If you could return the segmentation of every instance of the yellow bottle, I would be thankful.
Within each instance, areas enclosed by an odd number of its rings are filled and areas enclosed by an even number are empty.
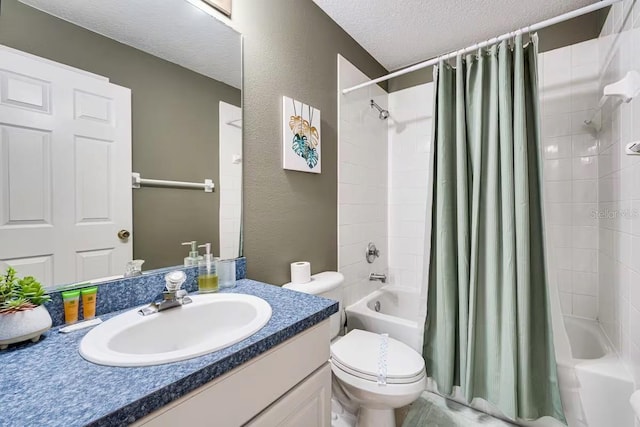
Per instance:
[[[218,291],[218,277],[216,269],[216,263],[210,251],[211,249],[211,244],[207,243],[198,247],[204,247],[206,252],[199,264],[198,277],[198,287],[200,293],[209,293]]]
[[[64,307],[64,315],[66,324],[70,324],[74,323],[78,321],[78,314],[80,294],[80,290],[75,290],[73,291],[68,291],[62,292],[63,303]]]
[[[83,319],[86,320],[95,318],[96,310],[97,294],[98,288],[96,287],[87,288],[81,289],[82,302],[83,306]]]

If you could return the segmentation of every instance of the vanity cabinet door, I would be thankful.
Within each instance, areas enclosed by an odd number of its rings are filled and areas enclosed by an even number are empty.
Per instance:
[[[301,426],[310,427],[327,427],[331,425],[331,370],[328,362],[266,409],[249,423],[248,427],[297,427]]]
[[[330,322],[328,318],[319,324],[302,332],[256,358],[249,361],[135,422],[134,427],[156,427],[195,426],[237,427],[260,421],[262,415],[267,415],[271,408],[279,407],[256,426],[283,425],[306,427],[319,426],[329,426],[330,412],[331,373],[327,362],[330,356],[329,347]],[[294,418],[296,413],[302,413],[302,417]],[[281,407],[282,400],[290,402]],[[312,421],[310,425],[306,420],[307,416]]]

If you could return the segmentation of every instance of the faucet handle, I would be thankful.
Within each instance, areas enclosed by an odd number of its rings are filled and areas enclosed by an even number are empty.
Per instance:
[[[186,275],[183,271],[177,270],[167,273],[165,276],[166,287],[168,291],[173,292],[178,291],[186,280]]]
[[[368,245],[365,253],[367,262],[371,264],[372,263],[380,256],[380,252],[376,247],[376,245],[372,242],[371,241]]]
[[[145,260],[138,259],[136,260],[132,260],[127,262],[125,270],[124,277],[130,277],[142,275],[142,264],[144,264]]]

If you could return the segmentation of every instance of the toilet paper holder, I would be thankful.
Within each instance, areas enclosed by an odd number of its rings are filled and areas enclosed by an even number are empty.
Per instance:
[[[367,247],[366,252],[366,258],[367,262],[371,264],[372,263],[380,256],[380,253],[376,246],[373,242],[370,242]]]

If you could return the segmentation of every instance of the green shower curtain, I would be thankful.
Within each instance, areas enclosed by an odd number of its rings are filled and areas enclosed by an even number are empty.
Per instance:
[[[437,71],[434,128],[434,168],[432,226],[427,315],[423,353],[428,373],[436,382],[441,394],[451,394],[454,386],[459,386],[468,401],[478,397],[496,405],[506,416],[530,420],[549,415],[565,423],[559,392],[546,283],[543,234],[539,146],[537,67],[537,38],[523,47],[522,35],[517,35],[511,45],[506,41],[475,54],[457,58],[456,68],[440,61]]]

